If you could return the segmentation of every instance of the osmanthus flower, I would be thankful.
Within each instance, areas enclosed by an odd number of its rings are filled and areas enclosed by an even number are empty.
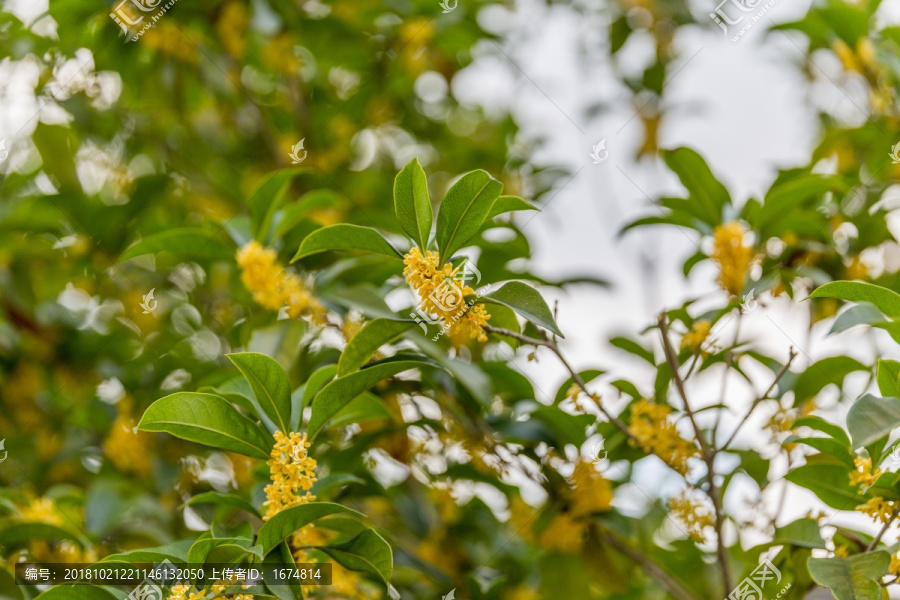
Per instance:
[[[882,523],[886,523],[890,520],[893,513],[896,509],[897,502],[893,501],[888,501],[881,497],[874,497],[863,504],[856,507],[855,510],[861,512]]]
[[[611,484],[601,473],[597,471],[593,463],[581,460],[577,463],[570,479],[571,487],[568,494],[571,503],[570,508],[573,515],[577,517],[588,516],[594,513],[608,511],[612,508],[611,503],[613,496],[613,489]]]
[[[201,590],[202,591],[191,592],[191,586],[184,584],[180,584],[173,587],[168,597],[168,600],[204,600],[207,596],[206,592]]]
[[[117,405],[118,415],[103,446],[103,453],[115,467],[121,471],[144,477],[150,474],[152,467],[151,459],[152,453],[149,446],[151,438],[147,434],[138,432],[134,429],[137,423],[129,414],[130,402],[123,398]]]
[[[693,497],[685,490],[678,496],[670,498],[667,502],[668,507],[673,515],[681,521],[687,528],[687,532],[690,539],[698,543],[704,543],[706,539],[706,532],[715,527],[714,509],[701,499]]]
[[[850,484],[854,486],[861,484],[866,487],[873,485],[878,478],[884,473],[878,468],[873,468],[872,459],[868,457],[855,457],[854,462],[855,470],[849,474]]]
[[[888,570],[890,574],[900,577],[900,555],[896,554],[891,555],[889,568]]]
[[[315,474],[317,463],[308,453],[309,444],[305,433],[292,432],[287,437],[280,431],[276,431],[274,435],[276,442],[270,453],[270,458],[267,462],[270,469],[271,483],[264,488],[267,498],[264,504],[267,509],[263,520],[269,519],[284,509],[312,501],[316,498],[309,492],[317,478]]]
[[[226,598],[225,596],[215,596],[212,600],[254,600],[254,596],[250,594],[237,594]],[[215,594],[221,594],[231,587],[233,583],[224,582],[211,585],[211,591]],[[242,589],[248,589],[250,585],[246,584],[242,584]]]
[[[711,321],[702,319],[694,322],[693,327],[681,338],[680,347],[680,351],[689,350],[693,351],[701,349],[703,344],[708,338],[711,328]]]
[[[650,403],[644,399],[632,406],[629,429],[634,437],[631,443],[639,446],[646,451],[656,455],[682,476],[689,472],[689,459],[699,456],[699,451],[695,445],[681,436],[675,423],[668,419],[672,409],[668,405]]]
[[[538,542],[544,548],[565,553],[579,553],[583,546],[586,531],[590,521],[576,517],[572,512],[558,512],[539,535]]]
[[[19,519],[26,522],[33,522],[59,526],[64,525],[64,518],[52,501],[47,498],[36,498],[31,500],[28,505],[20,508]]]
[[[458,346],[473,338],[480,342],[487,342],[487,335],[483,328],[491,317],[481,303],[466,307],[464,297],[475,293],[474,289],[462,282],[457,281],[459,267],[455,268],[448,263],[438,268],[440,257],[437,252],[427,251],[424,256],[418,247],[414,247],[404,257],[405,268],[403,273],[407,281],[416,291],[420,299],[419,308],[428,314],[437,315],[448,329],[449,338]],[[453,306],[436,303],[436,298],[453,297]],[[451,286],[444,290],[440,286]],[[450,291],[443,295],[442,291]]]
[[[289,318],[308,316],[319,323],[324,319],[325,309],[314,297],[307,283],[297,275],[287,271],[277,260],[276,252],[272,249],[264,247],[254,240],[239,249],[236,256],[237,263],[242,271],[241,279],[246,289],[252,293],[254,301],[266,308],[276,311],[286,308]]]
[[[747,231],[743,225],[735,220],[716,227],[713,233],[713,250],[710,258],[719,266],[718,281],[722,288],[733,296],[739,296],[742,292],[753,256],[753,247],[746,242]]]

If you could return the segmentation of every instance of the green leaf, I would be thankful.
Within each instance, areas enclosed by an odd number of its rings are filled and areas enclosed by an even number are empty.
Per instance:
[[[810,462],[787,473],[785,479],[811,491],[827,505],[838,510],[851,510],[856,506],[863,503],[866,499],[856,493],[855,489],[849,485],[849,474],[851,469],[841,462]]]
[[[847,428],[851,436],[854,448],[865,447],[889,435],[893,429],[900,425],[900,399],[891,397],[880,398],[864,393],[851,407],[847,415]]]
[[[69,586],[56,586],[38,595],[34,600],[116,600],[116,596],[103,588],[98,586],[88,585],[71,585]]]
[[[394,339],[415,325],[415,322],[407,320],[397,320],[378,318],[367,323],[349,342],[340,357],[336,374],[341,377],[357,370],[361,367],[377,352],[380,347]]]
[[[825,542],[821,536],[820,527],[816,520],[808,518],[801,518],[776,529],[772,545],[788,544],[799,547],[808,548],[826,548]]]
[[[559,329],[548,306],[539,292],[525,283],[513,281],[505,284],[495,292],[476,298],[477,302],[499,304],[508,307],[535,324],[545,328],[562,338],[563,334]]]
[[[362,370],[334,380],[322,388],[316,396],[312,404],[312,413],[308,429],[311,439],[325,426],[327,422],[354,398],[374,385],[381,380],[407,370],[424,366],[436,366],[431,363],[418,360],[400,360],[394,361],[390,360],[367,367]]]
[[[249,545],[251,541],[245,538],[201,538],[194,543],[188,553],[188,564],[203,564],[207,562],[217,564],[227,564],[242,558],[250,552]]]
[[[369,529],[344,544],[332,546],[319,547],[320,550],[326,553],[347,569],[368,573],[380,579],[386,586],[390,582],[393,566],[393,559],[390,545],[374,530]]]
[[[138,426],[141,431],[166,432],[179,438],[253,457],[267,459],[272,442],[263,432],[258,425],[243,415],[226,400],[216,395],[190,392],[179,392],[157,400],[145,412]]]
[[[300,408],[300,414],[303,410],[308,405],[325,384],[333,380],[337,373],[338,366],[334,364],[323,366],[312,373],[304,386],[302,400]]]
[[[132,550],[106,556],[99,562],[158,563],[167,560],[177,563],[186,563],[188,559],[188,553],[195,540],[191,539],[181,540],[162,546]]]
[[[868,283],[852,281],[835,281],[824,285],[818,288],[811,294],[809,298],[834,298],[857,302],[867,302],[875,306],[886,316],[892,319],[900,318],[900,295],[887,288]]]
[[[395,213],[402,228],[416,242],[423,253],[426,251],[433,221],[433,213],[428,189],[426,176],[416,157],[396,175],[393,189]]]
[[[883,396],[894,397],[900,397],[900,362],[890,360],[880,359],[877,362],[876,377],[879,389]]]
[[[239,508],[256,516],[260,516],[258,511],[243,497],[235,493],[225,493],[214,491],[208,491],[194,496],[182,504],[182,507],[200,504],[206,504],[227,505]]]
[[[838,459],[842,462],[846,464],[851,468],[855,468],[854,463],[854,459],[847,447],[836,440],[829,437],[809,437],[805,438],[791,435],[784,442],[802,443]]]
[[[302,258],[319,253],[334,250],[357,250],[384,255],[393,258],[402,258],[401,254],[375,229],[351,224],[337,224],[318,229],[310,233],[302,242],[297,252],[291,261],[292,263]]]
[[[466,174],[450,188],[441,203],[437,221],[436,237],[440,254],[441,264],[445,263],[477,233],[500,194],[503,186],[483,170],[477,170]]]
[[[248,352],[227,355],[248,381],[254,393],[252,400],[260,415],[266,415],[275,426],[279,430],[286,434],[292,431],[289,424],[291,419],[291,387],[287,374],[277,361],[263,354]]]
[[[822,586],[830,588],[832,593],[837,600],[881,600],[882,592],[877,580],[886,574],[890,563],[890,555],[883,551],[875,551],[847,557],[821,558],[810,557],[807,563],[808,570],[814,581]]]
[[[294,565],[294,559],[287,543],[281,542],[278,546],[278,551],[269,553],[264,560],[263,564],[271,568],[267,568],[263,570],[266,588],[274,594],[280,600],[303,600],[304,596],[301,585],[294,585],[278,582],[279,578],[276,577],[275,569],[288,565]]]
[[[703,217],[703,221],[712,226],[718,225],[722,218],[722,210],[724,206],[731,203],[730,195],[724,185],[717,180],[702,157],[692,149],[683,147],[662,152],[665,161],[669,167],[679,178],[689,193],[691,203],[697,207],[697,213]]]
[[[794,428],[805,426],[825,433],[840,442],[847,449],[851,448],[850,439],[845,431],[839,426],[828,422],[817,416],[807,416],[797,419],[794,423]]]
[[[69,540],[77,542],[81,547],[86,547],[88,542],[78,534],[65,528],[50,524],[25,521],[27,522],[12,522],[0,528],[0,545],[10,548],[26,545],[33,540]]]
[[[325,502],[311,502],[284,509],[265,522],[259,531],[256,542],[262,546],[263,554],[266,555],[286,538],[306,525],[329,515],[341,513],[364,517],[361,513],[338,504]]]
[[[525,210],[533,210],[540,211],[540,209],[532,204],[521,198],[516,196],[504,195],[500,195],[494,203],[488,215],[487,220],[491,219],[502,214],[509,212]]]
[[[624,351],[639,357],[655,366],[655,358],[652,351],[643,347],[638,343],[630,339],[622,337],[615,337],[610,340],[610,344]]]
[[[793,389],[795,396],[795,405],[815,396],[825,387],[831,383],[841,387],[844,379],[850,372],[864,371],[869,368],[855,359],[845,356],[834,356],[817,361],[811,365],[799,376],[794,384]]]
[[[556,407],[547,406],[536,409],[531,413],[531,417],[541,422],[548,427],[553,434],[559,448],[563,448],[568,444],[573,444],[580,447],[587,440],[586,429],[597,419],[592,415],[571,415]]]
[[[202,258],[221,259],[232,259],[235,251],[227,246],[219,239],[206,230],[198,228],[182,228],[168,230],[147,236],[124,251],[118,261],[123,262],[142,255],[168,252],[180,257],[184,257],[192,259]]]
[[[306,171],[306,169],[298,168],[287,168],[267,174],[252,190],[248,204],[250,215],[252,232],[256,240],[264,242],[274,214],[284,201],[291,183],[294,178]]]

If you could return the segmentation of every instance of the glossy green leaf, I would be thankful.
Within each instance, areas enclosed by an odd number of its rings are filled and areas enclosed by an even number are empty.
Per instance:
[[[864,447],[888,436],[894,428],[900,426],[900,399],[891,397],[881,398],[864,393],[850,408],[847,415],[847,427],[855,448]]]
[[[316,394],[320,391],[322,387],[335,378],[338,368],[337,364],[332,364],[321,367],[312,373],[304,386],[300,413],[307,406],[308,406]]]
[[[842,446],[848,449],[851,448],[850,439],[845,431],[839,426],[828,422],[817,416],[806,416],[798,419],[794,422],[794,429],[801,427],[808,427],[825,433],[840,442]]]
[[[551,331],[560,337],[564,337],[558,327],[548,306],[539,292],[525,283],[513,281],[505,284],[495,292],[476,298],[477,302],[499,304],[510,308],[533,323]],[[467,296],[467,301],[475,296]]]
[[[821,558],[810,557],[807,564],[810,574],[816,583],[829,588],[837,600],[881,600],[882,592],[877,580],[887,573],[890,562],[890,555],[882,550],[845,557]]]
[[[312,406],[312,413],[308,429],[310,437],[314,437],[325,426],[328,421],[354,398],[380,381],[404,371],[425,366],[435,366],[431,363],[418,360],[398,360],[396,361],[387,361],[367,367],[362,370],[334,380],[321,389],[314,399]]]
[[[254,515],[259,516],[259,512],[243,497],[235,493],[226,493],[214,491],[209,491],[195,495],[181,505],[184,506],[191,506],[201,504],[211,504],[232,506],[241,509]]]
[[[283,204],[292,180],[307,170],[302,168],[287,168],[268,173],[254,188],[247,203],[250,214],[252,234],[257,241],[264,242],[276,211]]]
[[[718,225],[722,219],[722,210],[724,206],[731,203],[730,195],[724,185],[715,178],[705,161],[698,153],[688,148],[682,147],[673,150],[663,151],[663,157],[666,163],[679,178],[689,194],[689,201],[697,207],[697,214],[702,216],[703,221],[712,226]]]
[[[393,568],[393,559],[390,545],[374,530],[368,529],[348,542],[339,545],[318,547],[347,569],[368,573],[381,580],[385,585],[389,584]]]
[[[531,210],[540,211],[540,209],[532,204],[521,198],[516,196],[502,195],[497,198],[492,207],[487,218],[488,220],[505,213],[514,211]]]
[[[877,383],[882,396],[900,398],[900,362],[891,360],[879,359],[877,362],[876,375]]]
[[[146,410],[138,426],[141,431],[166,432],[179,438],[209,446],[235,452],[253,457],[267,459],[273,442],[264,433],[258,425],[243,415],[226,400],[216,395],[187,392],[179,392],[157,400]]]
[[[302,242],[291,262],[322,252],[338,250],[356,250],[383,255],[393,258],[402,258],[402,254],[395,249],[379,232],[372,228],[348,224],[337,224],[318,229],[309,234]]]
[[[257,536],[257,543],[262,546],[263,554],[266,555],[286,538],[306,525],[324,517],[335,514],[348,514],[363,517],[364,515],[342,505],[328,502],[311,502],[284,509],[275,515],[263,524]]]
[[[833,298],[856,302],[867,302],[875,306],[886,316],[892,319],[900,318],[900,295],[890,289],[869,283],[852,281],[836,281],[820,286],[811,294],[809,298]]]
[[[849,483],[849,474],[851,470],[847,465],[837,462],[819,462],[817,463],[808,463],[790,471],[784,476],[787,480],[811,491],[828,506],[840,510],[851,510],[867,500],[858,494]]]
[[[398,337],[415,325],[414,321],[377,318],[365,324],[363,328],[352,338],[343,351],[339,360],[337,374],[341,377],[359,369],[377,352],[380,347]]]
[[[202,258],[209,259],[233,259],[235,249],[229,247],[217,237],[213,236],[210,232],[199,228],[181,228],[167,230],[146,237],[131,246],[121,254],[119,261],[123,262],[142,255],[166,252],[191,260]]]
[[[865,365],[854,359],[846,356],[834,356],[817,361],[808,367],[797,379],[794,384],[793,389],[795,396],[795,405],[817,395],[823,388],[830,384],[841,386],[846,375],[856,371],[864,371],[869,369]]]
[[[195,540],[189,539],[174,542],[161,546],[131,550],[106,556],[99,562],[157,563],[167,560],[176,563],[186,563],[188,559],[188,553]]]
[[[441,203],[437,220],[436,237],[442,263],[448,262],[456,251],[461,248],[476,234],[487,217],[494,203],[499,198],[503,185],[481,169],[466,174],[450,188]]]
[[[433,221],[433,213],[428,189],[426,175],[416,157],[396,175],[393,189],[395,213],[402,228],[418,245],[422,252],[426,251]]]
[[[248,381],[254,393],[253,403],[261,415],[266,415],[277,429],[285,433],[292,431],[290,426],[291,412],[291,387],[287,374],[277,361],[263,354],[248,352],[227,355]]]

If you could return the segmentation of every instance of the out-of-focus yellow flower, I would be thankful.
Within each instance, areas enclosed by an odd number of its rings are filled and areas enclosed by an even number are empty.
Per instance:
[[[103,444],[103,450],[105,455],[115,467],[121,471],[145,477],[153,470],[151,460],[152,452],[150,447],[152,438],[145,433],[135,431],[136,421],[128,415],[128,407],[130,403],[123,399],[118,406],[119,413],[113,424],[109,434]]]
[[[145,32],[141,39],[142,44],[146,47],[189,63],[196,63],[196,45],[181,31],[176,26],[166,23],[160,23]]]
[[[324,319],[324,308],[312,295],[308,287],[302,279],[295,274],[287,272],[277,260],[275,251],[264,247],[255,241],[251,241],[240,249],[237,254],[237,262],[242,271],[242,283],[253,295],[254,301],[266,308],[277,311],[285,307],[289,317],[310,316],[317,322]]]
[[[846,545],[841,545],[836,547],[833,553],[835,557],[848,557],[850,554],[850,548]]]
[[[359,313],[351,312],[343,321],[341,329],[346,342],[349,343],[359,332],[365,324],[365,320]]]
[[[846,268],[846,278],[850,280],[864,280],[868,278],[869,272],[868,267],[861,261],[859,255],[853,257],[850,263]]]
[[[655,404],[643,400],[633,405],[629,427],[636,441],[631,442],[637,444],[646,451],[655,454],[680,474],[686,475],[689,469],[689,459],[698,456],[698,450],[695,445],[680,435],[675,424],[668,419],[671,410],[667,405]]]
[[[703,502],[689,496],[685,490],[679,496],[670,498],[667,503],[672,514],[676,517],[686,526],[689,538],[698,543],[705,543],[707,530],[715,527],[714,510]]]
[[[701,348],[703,343],[709,335],[711,328],[711,322],[708,320],[697,320],[693,325],[690,331],[683,336],[680,343],[680,350],[697,350]]]
[[[399,35],[399,51],[402,63],[409,72],[416,74],[421,73],[427,66],[427,50],[435,32],[431,19],[423,17],[407,20],[400,26]]]
[[[263,49],[261,57],[264,65],[271,70],[280,72],[286,75],[291,75],[296,73],[299,69],[300,65],[300,60],[294,55],[294,41],[290,33],[285,32],[273,37],[271,40]]]
[[[718,266],[720,271],[718,281],[722,288],[734,296],[739,296],[743,290],[752,257],[753,248],[744,241],[747,231],[742,224],[736,221],[732,221],[716,227],[713,234],[713,250],[711,257]]]
[[[571,511],[574,517],[586,516],[598,512],[610,511],[613,494],[613,488],[609,481],[598,472],[592,463],[582,460],[577,463],[571,478],[573,489],[569,490],[568,495],[571,501]]]
[[[230,55],[236,58],[243,57],[246,45],[247,28],[249,23],[249,16],[245,4],[239,0],[234,0],[225,4],[215,26],[216,32],[223,46]]]
[[[567,553],[575,553],[580,552],[583,546],[584,536],[587,526],[587,522],[576,518],[573,514],[562,512],[556,515],[539,536],[539,544],[546,549]]]
[[[535,509],[523,501],[520,496],[515,496],[510,503],[510,523],[520,537],[529,542],[534,542],[533,525],[535,518]]]
[[[534,588],[524,585],[518,585],[504,590],[502,597],[503,600],[540,600],[540,596]]]
[[[470,286],[456,280],[459,268],[454,268],[449,262],[438,269],[440,259],[438,253],[428,251],[424,257],[418,247],[413,247],[411,251],[404,256],[404,275],[407,281],[418,293],[420,300],[419,308],[430,314],[437,315],[448,328],[448,335],[457,346],[472,338],[480,342],[487,342],[487,335],[483,329],[490,317],[482,304],[466,305],[465,296],[476,293]]]
[[[223,596],[217,596],[212,600],[254,600],[254,596],[250,594],[239,594],[227,597]],[[219,583],[211,585],[211,591],[215,594],[220,594],[224,592],[237,582],[232,583],[224,582],[223,583]],[[250,585],[246,584],[241,584],[243,589],[248,589]]]
[[[314,496],[309,491],[317,479],[315,472],[317,462],[308,453],[309,444],[305,433],[293,432],[288,436],[277,430],[274,435],[276,442],[270,454],[270,458],[267,462],[271,473],[271,482],[265,489],[267,499],[264,503],[267,509],[263,520],[267,520],[282,510],[315,500]],[[302,490],[304,494],[298,494]]]
[[[45,540],[33,540],[29,546],[29,551],[33,559],[38,562],[69,563],[94,563],[97,559],[97,552],[92,548],[82,549],[79,545],[74,542],[67,540],[57,542],[52,545]]]
[[[889,567],[889,573],[890,573],[896,576],[900,576],[900,557],[896,554],[892,554]]]
[[[896,508],[896,502],[892,501],[887,501],[881,497],[875,497],[863,504],[856,507],[855,510],[863,513],[883,523],[887,523]]]
[[[881,469],[873,468],[872,460],[868,457],[856,457],[854,460],[855,470],[849,474],[850,484],[854,486],[862,484],[867,487],[871,486],[878,478],[882,473]]]
[[[21,508],[19,517],[21,521],[41,523],[58,526],[63,526],[64,518],[52,501],[47,498],[37,498],[30,501],[28,505]]]

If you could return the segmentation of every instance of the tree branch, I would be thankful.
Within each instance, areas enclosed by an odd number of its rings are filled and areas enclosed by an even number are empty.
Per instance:
[[[696,596],[656,563],[644,554],[607,530],[601,530],[599,534],[601,539],[639,565],[654,579],[658,582],[677,600],[697,600]]]

